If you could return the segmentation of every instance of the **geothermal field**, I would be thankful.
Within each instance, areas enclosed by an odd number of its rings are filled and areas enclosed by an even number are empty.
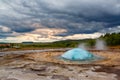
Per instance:
[[[101,40],[97,40],[95,45],[94,48],[88,48],[85,43],[80,44],[78,47],[74,48],[67,48],[49,49],[31,50],[9,51],[1,51],[0,54],[0,80],[120,80],[120,49],[118,48],[111,49],[106,47],[105,42]]]
[[[26,51],[27,52],[25,53],[22,53],[25,52],[25,51],[17,51],[5,52],[1,52],[2,55],[3,53],[5,54],[0,56],[0,80],[120,80],[120,51],[119,49],[115,50],[109,50],[111,49],[103,50],[87,50],[80,48],[72,48],[74,49],[68,48],[70,49],[59,49],[41,50]]]
[[[120,0],[63,0],[0,0],[0,80],[120,80]]]

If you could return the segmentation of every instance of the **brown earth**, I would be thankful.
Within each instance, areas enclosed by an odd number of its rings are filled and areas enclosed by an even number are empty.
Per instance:
[[[86,64],[82,64],[78,62],[70,61],[66,60],[58,59],[58,55],[59,56],[65,52],[62,51],[44,52],[40,53],[36,53],[18,54],[11,54],[5,55],[0,57],[0,80],[81,80],[79,79],[84,80],[120,80],[120,52],[118,51],[101,51],[91,50],[92,53],[103,57],[105,58],[104,60],[96,61],[95,61],[91,63]]]

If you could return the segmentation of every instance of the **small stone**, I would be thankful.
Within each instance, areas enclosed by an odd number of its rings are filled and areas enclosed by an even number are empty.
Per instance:
[[[80,70],[79,73],[82,73],[84,71]]]
[[[34,67],[30,69],[33,71],[45,71],[46,69],[46,67],[40,67],[36,68],[38,67]]]
[[[60,65],[60,67],[65,68],[66,68],[68,67],[64,65]]]
[[[58,71],[59,70],[55,69],[51,72],[53,73],[57,73]]]
[[[69,69],[69,71],[73,71],[73,69]]]
[[[102,67],[98,66],[93,67],[96,69],[100,69]]]
[[[49,76],[47,74],[43,74],[41,73],[40,75],[40,73],[36,75],[41,76]]]
[[[53,74],[52,79],[65,80],[70,80],[69,77],[67,77],[63,75],[54,75]]]

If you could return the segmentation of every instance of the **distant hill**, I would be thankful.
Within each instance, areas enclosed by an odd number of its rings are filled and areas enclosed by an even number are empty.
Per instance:
[[[94,47],[96,42],[96,39],[84,39],[80,40],[66,40],[53,42],[45,43],[36,42],[38,43],[29,42],[31,43],[27,42],[28,43],[24,42],[26,43],[22,42],[24,43],[11,43],[12,48],[13,47],[16,46],[20,48],[33,48],[31,49],[36,48],[69,48],[78,47],[79,44],[81,44],[85,43],[86,45],[86,46],[90,47]],[[99,38],[97,39],[101,39],[105,41],[108,47],[109,46],[116,46],[120,45],[120,33],[113,33],[109,34],[111,33],[107,34],[109,33],[105,34],[106,35],[102,36]]]
[[[27,45],[23,43],[19,44],[18,45],[22,48],[27,47],[42,48],[65,48],[72,47],[70,48],[74,47],[78,47],[79,44],[84,43],[87,45],[85,46],[92,47],[95,45],[96,41],[96,39],[83,39],[81,40],[66,40],[53,42],[45,43],[37,43],[39,42],[35,43],[27,44]],[[109,33],[105,34],[106,35],[102,36],[99,38],[97,39],[101,39],[107,42],[105,43],[109,46],[113,46],[120,45],[120,33],[116,33],[108,34]]]

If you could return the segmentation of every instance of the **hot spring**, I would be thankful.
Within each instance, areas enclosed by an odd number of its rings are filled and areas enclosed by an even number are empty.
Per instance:
[[[61,55],[61,58],[66,60],[75,61],[91,61],[89,62],[98,60],[102,59],[102,57],[95,55],[88,51],[80,48],[76,48],[72,49],[68,51]]]

